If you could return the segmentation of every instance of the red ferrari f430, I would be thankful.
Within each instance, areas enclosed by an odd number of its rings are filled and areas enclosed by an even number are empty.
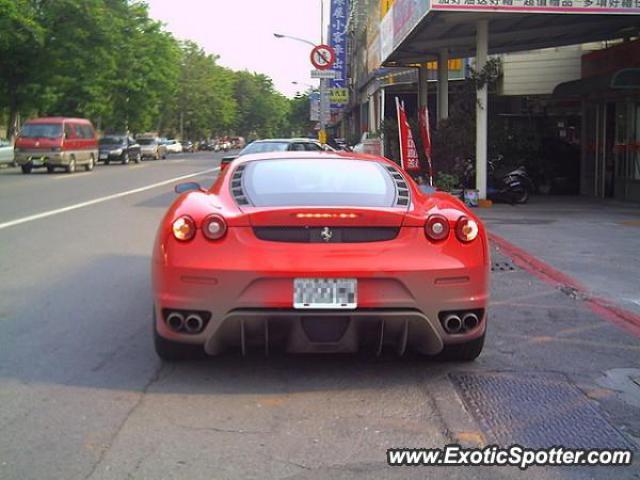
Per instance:
[[[464,361],[474,360],[482,350],[486,331],[490,262],[487,236],[481,223],[461,201],[446,193],[423,193],[407,174],[386,158],[340,152],[278,152],[240,157],[222,172],[209,191],[192,182],[175,187],[179,194],[160,224],[152,254],[154,333],[156,350],[161,359],[172,360],[184,358],[194,351],[214,355],[230,349],[298,352],[354,352],[367,349],[377,354],[390,349],[402,355],[407,350]]]

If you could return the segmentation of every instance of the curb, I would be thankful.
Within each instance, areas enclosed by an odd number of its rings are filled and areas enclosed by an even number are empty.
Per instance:
[[[602,298],[592,296],[588,289],[577,280],[570,276],[563,273],[496,234],[489,233],[490,240],[519,267],[530,273],[542,281],[555,287],[568,287],[574,290],[592,312],[601,318],[619,327],[640,338],[640,315],[617,306]]]

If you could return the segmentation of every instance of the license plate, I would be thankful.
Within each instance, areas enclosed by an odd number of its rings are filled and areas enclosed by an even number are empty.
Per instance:
[[[108,158],[108,154],[106,153],[102,153],[99,155],[99,159],[104,160]]]
[[[297,309],[355,309],[357,306],[357,279],[349,278],[298,278],[294,280],[293,306]]]

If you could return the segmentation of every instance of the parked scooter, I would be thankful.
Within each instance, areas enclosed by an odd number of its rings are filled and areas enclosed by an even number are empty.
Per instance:
[[[533,183],[529,177],[524,166],[520,166],[506,172],[500,172],[499,168],[505,159],[501,154],[493,159],[488,160],[487,179],[487,198],[496,201],[502,201],[513,204],[522,204],[527,203],[530,195],[534,188]],[[475,163],[473,159],[467,159],[463,184],[465,188],[470,188],[475,182]]]

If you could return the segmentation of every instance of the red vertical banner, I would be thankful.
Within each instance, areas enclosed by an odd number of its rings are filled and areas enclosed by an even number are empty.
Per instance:
[[[430,131],[429,115],[427,106],[419,107],[419,125],[420,133],[425,152],[424,152],[428,162],[429,172],[429,182],[432,187],[433,185],[432,151]]]
[[[396,96],[396,103],[398,119],[401,166],[406,171],[415,171],[420,169],[418,152],[417,151],[410,126],[408,122],[403,102],[402,104]]]

